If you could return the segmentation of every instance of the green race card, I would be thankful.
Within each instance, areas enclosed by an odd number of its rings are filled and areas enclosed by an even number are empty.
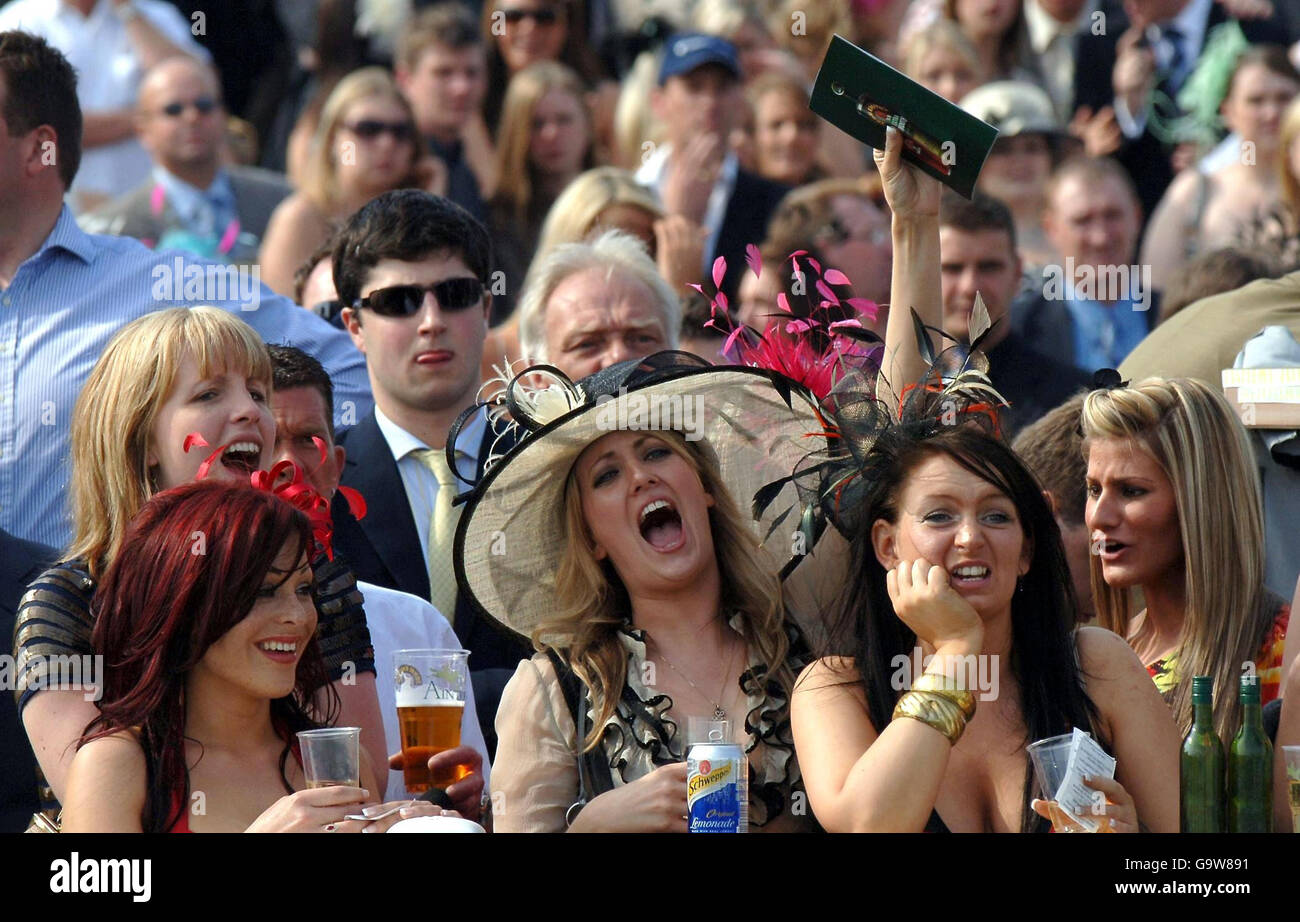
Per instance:
[[[903,157],[969,199],[978,175],[999,131],[836,34],[832,40],[813,87],[809,105],[810,109],[848,134],[879,150],[885,147],[885,125],[895,125],[904,135]]]

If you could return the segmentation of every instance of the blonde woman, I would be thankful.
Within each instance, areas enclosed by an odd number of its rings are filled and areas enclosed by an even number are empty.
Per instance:
[[[55,798],[62,795],[75,744],[98,711],[82,688],[50,688],[40,673],[56,656],[91,654],[92,600],[98,584],[117,557],[132,520],[153,494],[194,480],[211,453],[225,447],[207,468],[206,479],[247,483],[251,471],[270,468],[276,427],[269,406],[271,370],[267,349],[255,331],[232,314],[212,307],[155,311],[123,327],[105,349],[78,398],[71,422],[71,501],[75,535],[61,562],[34,581],[19,606],[14,637],[15,658],[30,657],[20,684],[19,709],[34,750]],[[373,764],[388,763],[372,668],[367,672],[369,640],[353,578],[344,566],[321,562],[316,569],[316,599],[322,623],[322,650],[343,706],[341,721],[363,728]],[[345,682],[343,664],[351,659],[358,671]]]
[[[508,317],[538,243],[541,224],[557,197],[583,170],[592,166],[593,132],[582,83],[576,73],[555,61],[544,61],[526,68],[514,77],[507,92],[498,135],[498,184],[489,204],[489,222],[497,268],[505,273],[504,290],[498,297],[494,290],[493,323]]]
[[[903,46],[903,71],[922,85],[953,103],[958,103],[969,93],[985,82],[983,66],[971,41],[956,23],[948,19],[939,19],[910,35]]]
[[[292,297],[294,272],[330,234],[338,221],[346,218],[375,196],[392,189],[415,186],[436,191],[435,168],[430,158],[422,157],[412,110],[387,71],[376,67],[355,71],[339,82],[323,106],[299,189],[277,207],[270,218],[261,251],[262,280],[275,291]]]
[[[574,385],[558,374],[546,390],[520,397],[535,368],[515,379],[512,416],[532,432],[495,467],[464,513],[456,563],[461,584],[483,611],[532,640],[539,653],[518,666],[498,709],[494,791],[508,805],[494,817],[501,831],[686,832],[686,765],[688,716],[725,719],[750,758],[750,827],[772,832],[816,828],[797,804],[801,783],[789,729],[789,702],[794,675],[809,658],[800,633],[787,616],[777,564],[739,504],[806,448],[812,405],[797,389],[787,406],[766,371],[716,367],[681,353],[668,352],[610,367]],[[644,401],[661,408],[652,427],[641,428],[625,413]],[[778,529],[768,548],[790,554],[787,529]],[[493,536],[505,541],[506,555],[492,553]]]
[[[1264,536],[1259,486],[1248,436],[1224,396],[1198,380],[1149,378],[1133,385],[1093,391],[1083,402],[1082,424],[1088,461],[1085,519],[1092,539],[1092,581],[1099,624],[1126,638],[1170,703],[1178,726],[1184,733],[1192,722],[1191,676],[1213,676],[1215,725],[1222,738],[1230,740],[1239,722],[1237,686],[1245,664],[1252,664],[1260,678],[1263,702],[1276,698],[1284,669],[1284,645],[1290,605],[1264,587]],[[1131,592],[1140,587],[1147,607],[1135,613]],[[1285,650],[1288,665],[1295,654]]]

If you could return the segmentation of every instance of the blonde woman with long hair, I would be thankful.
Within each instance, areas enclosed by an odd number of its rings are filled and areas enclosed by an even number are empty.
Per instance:
[[[1213,676],[1215,725],[1221,737],[1230,740],[1239,722],[1238,682],[1244,668],[1253,667],[1259,676],[1264,703],[1276,697],[1284,670],[1283,655],[1290,605],[1264,587],[1264,536],[1260,489],[1247,433],[1223,395],[1198,380],[1149,378],[1135,384],[1093,391],[1083,402],[1082,425],[1088,462],[1085,520],[1092,539],[1092,581],[1099,624],[1127,639],[1169,702],[1179,729],[1185,732],[1192,722],[1191,676]],[[1146,607],[1136,613],[1131,591],[1140,587]]]
[[[168,309],[145,315],[123,327],[108,344],[79,395],[71,421],[70,491],[74,537],[61,563],[42,574],[31,586],[19,606],[14,636],[15,660],[31,657],[20,678],[19,711],[53,796],[46,792],[47,810],[62,793],[75,742],[98,711],[84,690],[36,684],[40,668],[53,657],[90,655],[94,613],[91,605],[96,588],[117,557],[132,520],[154,494],[196,479],[201,466],[219,448],[225,449],[207,466],[206,479],[247,483],[252,471],[269,468],[274,454],[275,422],[270,410],[271,366],[266,347],[256,332],[230,312],[210,307]],[[318,563],[316,597],[323,624],[322,647],[343,707],[342,721],[368,729],[372,762],[387,764],[373,671],[366,671],[369,641],[354,579],[342,564]],[[343,681],[342,662],[355,663],[355,681]]]
[[[729,719],[732,740],[746,748],[751,769],[749,824],[768,831],[815,828],[796,806],[801,783],[788,720],[793,678],[809,657],[800,632],[786,612],[778,566],[791,558],[790,528],[776,528],[765,550],[764,537],[784,504],[775,501],[758,527],[741,511],[755,491],[805,452],[815,420],[809,400],[796,387],[788,406],[764,370],[714,367],[683,353],[667,352],[605,368],[575,385],[547,365],[525,370],[511,384],[511,416],[528,434],[486,477],[461,519],[456,561],[461,587],[486,614],[531,639],[538,654],[521,664],[502,695],[492,786],[508,806],[495,817],[498,831],[686,832],[686,765],[688,716]],[[659,408],[642,426],[632,414],[640,404]],[[551,383],[537,388],[540,373]]]
[[[354,71],[336,85],[322,108],[298,190],[279,205],[270,218],[261,251],[262,280],[275,291],[292,297],[294,272],[329,237],[336,224],[376,196],[396,188],[417,187],[437,191],[438,182],[446,183],[431,158],[423,155],[412,110],[387,71],[377,66]]]
[[[558,62],[544,61],[531,65],[512,78],[506,95],[497,138],[497,187],[487,206],[496,265],[505,275],[505,289],[493,302],[493,324],[508,317],[538,243],[541,226],[550,208],[570,182],[593,164],[593,130],[583,84],[577,74]]]

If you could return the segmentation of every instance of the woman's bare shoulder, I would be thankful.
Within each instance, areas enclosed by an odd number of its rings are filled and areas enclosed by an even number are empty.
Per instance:
[[[795,684],[795,693],[827,690],[839,688],[852,690],[861,695],[860,678],[854,658],[842,656],[830,656],[815,660],[803,669]]]

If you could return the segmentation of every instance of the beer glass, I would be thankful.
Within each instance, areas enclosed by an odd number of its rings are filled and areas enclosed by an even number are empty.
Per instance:
[[[450,649],[413,649],[394,651],[394,680],[403,759],[404,782],[407,792],[424,793],[432,787],[443,788],[465,777],[465,766],[455,766],[438,773],[430,772],[427,763],[431,756],[460,745],[460,736],[469,678],[467,663],[469,651]]]
[[[302,731],[297,734],[306,782],[309,789],[338,785],[360,787],[360,751],[359,744],[360,728],[350,727],[340,727]]]

